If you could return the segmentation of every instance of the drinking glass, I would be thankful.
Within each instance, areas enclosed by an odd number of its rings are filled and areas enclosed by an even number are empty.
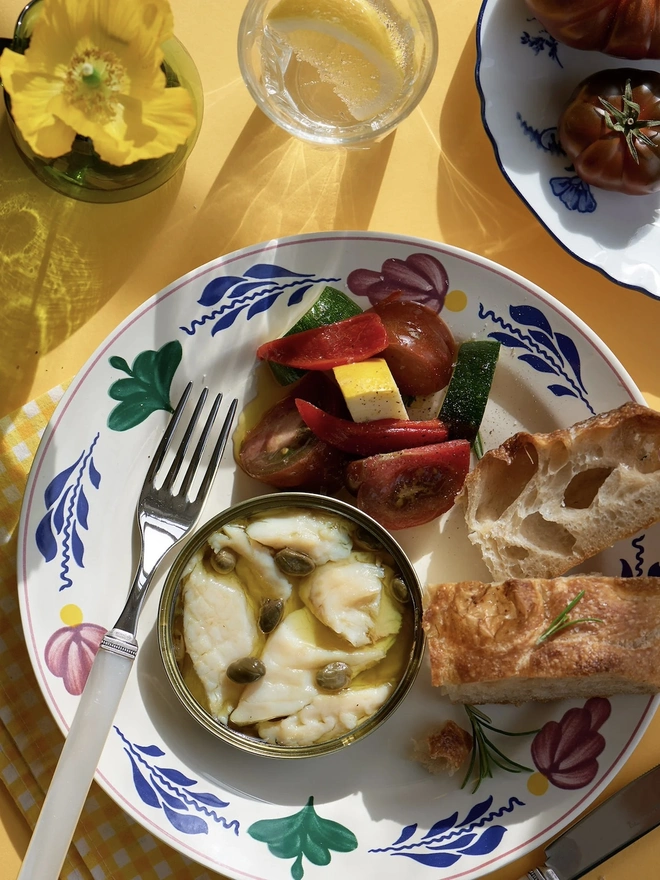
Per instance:
[[[248,0],[239,28],[238,39],[238,59],[243,78],[254,100],[270,119],[294,136],[319,144],[357,146],[382,137],[401,123],[417,105],[427,90],[437,64],[437,28],[428,0]]]

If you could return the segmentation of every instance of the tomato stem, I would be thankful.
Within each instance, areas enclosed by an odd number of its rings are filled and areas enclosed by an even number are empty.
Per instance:
[[[641,111],[640,105],[632,100],[632,91],[630,78],[626,83],[624,94],[621,96],[622,110],[617,109],[613,104],[599,96],[599,100],[605,109],[599,111],[603,117],[608,128],[612,130],[623,134],[634,161],[639,165],[639,159],[636,142],[642,143],[650,147],[657,148],[658,142],[653,140],[640,129],[647,128],[654,128],[660,126],[660,120],[646,120],[638,119]]]

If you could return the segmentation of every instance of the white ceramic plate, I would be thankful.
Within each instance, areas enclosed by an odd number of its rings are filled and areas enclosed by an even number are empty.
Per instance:
[[[285,331],[328,283],[347,291],[360,280],[374,291],[388,287],[380,267],[391,258],[410,263],[386,264],[433,303],[448,289],[443,313],[458,339],[494,337],[504,343],[482,432],[486,447],[496,445],[518,428],[548,431],[641,396],[621,366],[589,329],[554,299],[525,280],[484,259],[447,246],[392,235],[338,233],[272,241],[225,257],[190,273],[148,301],[113,332],[72,382],[45,434],[30,475],[20,526],[19,591],[26,639],[38,681],[57,722],[66,732],[75,713],[87,642],[92,645],[115,620],[125,600],[135,558],[134,509],[147,464],[168,417],[160,407],[177,398],[187,381],[205,376],[210,385],[246,403],[255,394],[255,348]],[[462,774],[432,776],[410,757],[413,740],[450,717],[466,726],[464,709],[452,706],[431,689],[426,665],[400,710],[375,733],[344,751],[314,760],[280,762],[239,753],[198,727],[179,704],[165,678],[157,648],[155,621],[161,577],[147,601],[139,626],[140,651],[100,763],[98,782],[130,815],[175,848],[207,866],[236,878],[399,878],[476,878],[539,845],[582,812],[621,767],[652,717],[656,701],[644,696],[492,708],[493,722],[505,731],[542,731],[515,738],[493,735],[500,748],[529,769],[519,774],[498,771],[475,792],[461,786]],[[423,580],[489,576],[467,539],[461,515],[455,509],[441,521],[397,534]],[[591,563],[612,574],[655,572],[660,557],[657,531],[650,530]],[[202,518],[265,488],[239,473],[229,453]],[[133,374],[144,384],[141,410],[108,395],[115,382]],[[562,724],[563,764],[547,746],[550,721]],[[302,830],[309,834],[304,849],[298,848]]]
[[[557,125],[561,110],[576,85],[589,74],[608,68],[632,67],[657,69],[657,61],[629,62],[600,53],[575,50],[554,41],[526,7],[524,0],[484,0],[478,20],[476,78],[481,97],[483,123],[495,149],[496,159],[506,179],[549,232],[569,253],[620,284],[660,299],[660,193],[644,196],[628,196],[592,187],[580,181],[557,141]]]

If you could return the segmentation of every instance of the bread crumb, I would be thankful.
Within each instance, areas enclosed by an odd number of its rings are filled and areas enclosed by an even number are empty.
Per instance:
[[[439,774],[445,772],[451,775],[463,764],[471,752],[473,740],[472,735],[457,724],[453,720],[449,720],[437,729],[432,731],[422,740],[414,741],[413,759],[420,763],[432,774]]]

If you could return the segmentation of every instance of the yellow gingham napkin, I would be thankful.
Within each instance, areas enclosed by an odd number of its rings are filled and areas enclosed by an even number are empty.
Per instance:
[[[16,568],[17,530],[22,499],[28,474],[42,434],[65,389],[58,387],[0,421],[0,777],[30,825],[34,827],[63,743],[63,738],[52,717],[41,694],[31,667],[23,635],[17,597]],[[210,872],[155,838],[119,808],[97,784],[93,783],[61,875],[64,880],[165,880],[170,877],[179,880],[221,880],[220,875]]]

